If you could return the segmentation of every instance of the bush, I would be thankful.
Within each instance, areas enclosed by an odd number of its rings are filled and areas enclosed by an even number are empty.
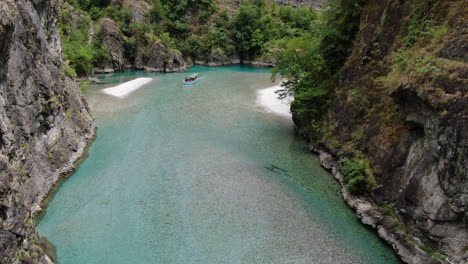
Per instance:
[[[188,40],[188,49],[187,51],[190,56],[195,57],[196,57],[201,47],[201,45],[200,41],[198,37],[194,35],[192,35]]]
[[[346,185],[347,190],[351,193],[354,194],[361,194],[365,192],[366,191],[367,181],[365,177],[361,175],[351,179]]]
[[[368,183],[367,179],[365,175],[366,166],[364,160],[355,160],[353,161],[347,158],[344,158],[339,161],[341,165],[341,172],[343,173],[345,180],[347,190],[352,194],[361,194],[367,191],[367,187]]]
[[[112,57],[110,53],[109,48],[107,45],[95,45],[94,47],[93,45],[94,56],[92,61],[93,65],[98,66],[102,66],[112,61]]]
[[[332,0],[328,1],[328,9],[324,12],[324,17],[326,21],[324,29],[322,30],[321,51],[326,62],[331,71],[335,72],[339,70],[351,52],[353,46],[353,42],[356,34],[359,29],[360,17],[363,7],[366,0]]]
[[[64,44],[64,48],[65,58],[70,61],[70,65],[74,70],[78,76],[84,76],[91,72],[93,68],[94,51],[89,45],[85,45],[81,42],[72,42]]]
[[[68,0],[68,1],[71,5],[79,8],[84,11],[89,11],[93,9],[94,8],[105,7],[109,5],[110,4],[110,0]]]
[[[178,20],[182,17],[188,12],[190,11],[196,14],[204,21],[216,10],[216,0],[161,0],[164,7],[165,12],[168,18],[174,21]]]
[[[69,62],[70,61],[65,61],[62,65],[62,73],[67,76],[73,79],[77,77],[77,75],[74,69],[70,67]]]
[[[289,7],[280,7],[279,16],[283,24],[277,27],[280,36],[287,39],[287,44],[279,54],[277,61],[277,65],[274,70],[273,77],[278,74],[287,79],[285,88],[294,92],[295,101],[292,106],[293,113],[297,119],[303,119],[322,120],[334,93],[333,89],[337,86],[333,84],[337,77],[338,73],[351,52],[356,33],[359,29],[360,17],[365,0],[327,0],[328,7],[318,21],[316,13],[304,9],[296,9]],[[362,178],[358,178],[350,183],[350,189],[357,192],[363,187]],[[320,127],[313,130],[320,134]],[[310,135],[313,137],[321,135]]]
[[[151,14],[154,22],[158,22],[163,19],[164,19],[164,12],[163,7],[160,0],[152,0],[153,8],[152,6]]]
[[[104,10],[102,8],[96,7],[92,7],[89,13],[91,18],[94,20],[97,20],[103,17],[104,13]]]
[[[93,63],[95,56],[95,52],[91,46],[87,42],[87,37],[90,18],[84,15],[81,24],[70,24],[69,20],[71,15],[69,12],[64,12],[60,18],[59,22],[59,26],[63,43],[63,49],[64,57],[69,63],[69,67],[65,67],[64,73],[71,77],[87,75],[93,68]],[[62,26],[65,24],[69,25],[66,27]]]
[[[415,19],[414,17],[409,24],[408,28],[408,32],[404,39],[404,43],[405,43],[407,47],[412,47],[416,43],[419,38],[429,34],[429,33],[433,27],[432,21],[424,17],[422,17]]]
[[[262,10],[257,6],[249,2],[240,5],[240,9],[231,22],[231,30],[232,34],[231,37],[235,45],[237,51],[242,60],[245,59],[252,59],[259,54],[261,48],[266,41],[264,33],[264,26],[260,22],[262,15]]]

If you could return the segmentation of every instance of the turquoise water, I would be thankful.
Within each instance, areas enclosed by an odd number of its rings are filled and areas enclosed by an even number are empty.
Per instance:
[[[100,76],[105,84],[91,86],[86,93],[99,127],[98,136],[89,152],[89,156],[74,174],[59,189],[39,225],[39,232],[55,245],[59,264],[190,263],[399,263],[392,251],[381,242],[374,233],[364,227],[342,201],[337,183],[319,166],[318,159],[308,151],[306,142],[294,134],[292,121],[270,113],[256,104],[256,90],[272,86],[268,69],[234,66],[218,68],[194,67],[190,72],[199,72],[201,77],[199,84],[187,87],[182,86],[183,73],[164,74],[131,72]],[[152,77],[153,81],[124,99],[102,94],[100,90],[139,77]],[[282,169],[268,170],[273,165]]]

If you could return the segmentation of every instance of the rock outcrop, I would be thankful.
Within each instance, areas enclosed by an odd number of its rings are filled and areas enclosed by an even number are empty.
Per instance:
[[[179,51],[168,47],[159,39],[154,36],[145,36],[137,41],[134,39],[135,33],[130,31],[130,36],[125,36],[118,24],[110,18],[102,18],[97,24],[100,29],[95,35],[93,39],[100,42],[105,50],[109,52],[111,59],[103,60],[99,66],[93,71],[96,73],[106,73],[120,71],[126,69],[134,69],[152,72],[178,72],[187,70],[188,64]],[[110,3],[130,11],[130,19],[127,26],[133,30],[139,26],[151,24],[151,14],[150,16],[151,7],[149,3],[143,0],[114,0]],[[132,44],[128,41],[132,39]]]
[[[340,73],[336,86],[336,96],[322,123],[324,128],[320,131],[314,130],[311,118],[295,113],[294,117],[298,130],[337,159],[348,157],[368,160],[371,170],[370,174],[375,181],[367,196],[358,198],[366,199],[370,206],[368,212],[380,211],[371,222],[385,238],[392,237],[392,244],[407,263],[468,263],[468,71],[466,47],[468,47],[467,1],[426,1],[418,2],[390,0],[369,0],[361,17],[361,29],[353,51]],[[415,10],[424,14],[419,20]],[[355,202],[349,202],[355,208]]]
[[[0,263],[52,263],[44,251],[44,244],[36,230],[34,218],[41,212],[46,198],[60,180],[74,169],[76,163],[82,156],[95,133],[94,123],[85,100],[77,84],[62,73],[63,64],[61,43],[57,29],[57,16],[59,9],[58,0],[1,0],[0,5]]]
[[[131,14],[131,21],[130,25],[132,25],[150,23],[151,16],[150,12],[151,12],[152,7],[147,1],[141,0],[112,0],[110,4],[117,5],[121,5],[130,10]]]
[[[407,235],[404,230],[401,230],[392,217],[387,215],[388,213],[379,209],[378,205],[369,197],[357,196],[350,193],[345,186],[345,182],[344,177],[340,171],[340,165],[332,155],[320,149],[317,149],[312,143],[310,146],[310,150],[318,154],[322,167],[330,171],[335,178],[342,186],[342,194],[345,201],[349,206],[355,210],[358,217],[365,224],[370,226],[376,230],[380,236],[382,238],[393,247],[393,248],[401,258],[401,259],[407,263],[424,263],[428,264],[433,263],[440,263],[433,259],[424,252],[416,247],[407,247]]]
[[[327,0],[275,0],[276,4],[283,5],[288,5],[302,7],[310,7],[321,8],[322,6],[326,1]]]
[[[213,49],[212,49],[209,57],[207,61],[201,60],[195,60],[194,64],[198,65],[213,66],[220,66],[236,64],[240,64],[240,59],[239,57],[235,55],[229,56],[220,48],[215,48]]]
[[[101,39],[101,45],[109,52],[110,56],[110,60],[104,61],[103,65],[100,65],[103,69],[104,72],[111,71],[119,71],[124,69],[129,63],[126,57],[124,43],[124,36],[116,22],[109,18],[105,18],[100,21],[101,30],[98,34]]]
[[[95,36],[101,41],[102,45],[110,54],[110,60],[105,60],[93,71],[96,73],[106,73],[120,71],[126,69],[135,69],[153,72],[178,72],[187,70],[188,64],[182,56],[179,51],[166,47],[161,40],[151,37],[147,38],[150,43],[141,43],[135,42],[131,48],[135,49],[134,55],[129,54],[129,48],[125,46],[128,37],[124,36],[116,22],[109,18],[105,18],[98,22],[102,29]]]
[[[168,48],[159,40],[155,40],[150,47],[147,55],[146,56],[144,48],[140,47],[137,48],[137,53],[134,68],[150,72],[179,72],[187,70],[188,67],[185,61],[179,51],[172,49]]]

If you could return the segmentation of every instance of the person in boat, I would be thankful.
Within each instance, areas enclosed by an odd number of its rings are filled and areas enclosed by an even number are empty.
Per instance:
[[[184,82],[186,83],[190,83],[195,82],[198,78],[198,76],[193,76],[188,77],[185,77]]]

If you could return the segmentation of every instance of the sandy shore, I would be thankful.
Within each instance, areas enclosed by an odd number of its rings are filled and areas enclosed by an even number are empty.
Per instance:
[[[282,89],[281,84],[275,86],[257,91],[257,104],[261,106],[266,110],[275,114],[288,118],[293,118],[290,109],[290,105],[293,99],[294,98],[290,95],[282,99],[280,99],[278,94],[275,92]]]
[[[138,89],[147,84],[153,80],[152,78],[137,78],[137,79],[127,82],[124,83],[114,87],[104,89],[103,92],[104,93],[108,94],[113,96],[122,98],[127,96]]]

